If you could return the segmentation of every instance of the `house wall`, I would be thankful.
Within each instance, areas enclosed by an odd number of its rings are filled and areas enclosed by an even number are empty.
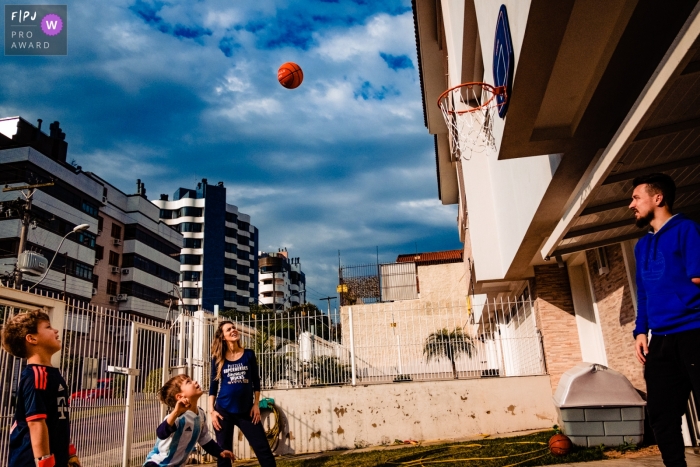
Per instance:
[[[543,345],[547,367],[551,380],[551,390],[554,392],[563,373],[581,361],[582,359],[575,314],[567,269],[555,265],[535,266],[535,277],[533,283],[533,293],[535,305],[537,325],[542,335]]]
[[[608,363],[609,367],[625,375],[636,388],[642,391],[647,391],[643,375],[643,367],[636,359],[634,352],[634,340],[632,335],[636,314],[629,282],[623,256],[622,248],[620,244],[605,247],[609,264],[609,273],[600,276],[597,271],[595,250],[586,251],[586,257],[593,289],[595,295],[594,299],[598,308]]]

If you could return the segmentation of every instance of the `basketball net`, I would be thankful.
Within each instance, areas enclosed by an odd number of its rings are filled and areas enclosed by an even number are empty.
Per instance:
[[[505,96],[505,87],[494,87],[486,83],[476,82],[462,84],[447,90],[439,97],[438,102],[447,126],[450,136],[451,150],[455,160],[469,160],[474,153],[482,153],[490,149],[495,149],[495,142],[492,131],[495,111],[506,102],[505,97],[500,104],[496,96]]]

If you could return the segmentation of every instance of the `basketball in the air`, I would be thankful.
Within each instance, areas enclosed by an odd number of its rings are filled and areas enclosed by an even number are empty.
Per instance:
[[[278,80],[283,87],[290,89],[295,89],[302,83],[303,79],[303,72],[299,66],[295,63],[291,62],[287,62],[280,66],[278,73]]]
[[[568,454],[571,450],[572,446],[572,442],[566,435],[559,433],[551,437],[548,444],[550,451],[553,455],[560,456]]]

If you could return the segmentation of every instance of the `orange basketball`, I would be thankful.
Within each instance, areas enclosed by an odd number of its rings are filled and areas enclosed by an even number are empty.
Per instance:
[[[559,456],[568,454],[571,450],[572,446],[572,442],[566,435],[559,433],[551,437],[548,443],[550,451],[553,455]]]
[[[280,66],[278,73],[278,80],[283,87],[290,89],[295,89],[302,83],[303,79],[303,73],[300,67],[295,63],[291,62],[287,62]]]

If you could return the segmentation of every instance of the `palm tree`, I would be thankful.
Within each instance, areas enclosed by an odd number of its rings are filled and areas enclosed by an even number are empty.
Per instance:
[[[430,334],[426,339],[423,352],[428,362],[434,359],[439,361],[443,356],[450,360],[452,367],[454,378],[458,379],[455,361],[461,354],[467,354],[470,359],[474,353],[475,347],[472,338],[463,331],[460,326],[451,331],[446,328],[437,331]]]

